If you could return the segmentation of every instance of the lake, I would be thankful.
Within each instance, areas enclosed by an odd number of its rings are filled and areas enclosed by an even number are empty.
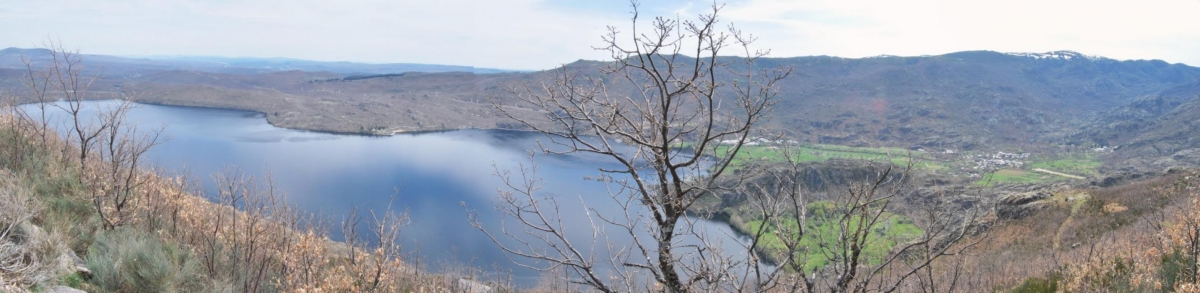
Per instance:
[[[538,277],[537,273],[514,265],[486,235],[468,225],[467,210],[475,211],[486,226],[497,230],[505,218],[493,209],[502,182],[494,174],[496,170],[515,170],[522,164],[536,164],[546,185],[539,193],[556,198],[561,206],[564,224],[575,243],[588,243],[592,233],[584,204],[603,215],[624,215],[624,210],[609,197],[604,184],[584,178],[599,175],[597,167],[618,167],[602,157],[577,155],[539,155],[530,160],[529,150],[546,137],[536,133],[498,130],[465,130],[377,137],[333,134],[279,128],[269,125],[261,113],[234,110],[150,105],[138,105],[127,117],[145,130],[164,126],[164,142],[149,152],[152,163],[169,171],[187,170],[202,179],[208,190],[214,190],[211,176],[230,166],[239,166],[245,172],[261,176],[269,169],[277,187],[285,191],[288,202],[307,212],[318,213],[331,220],[334,227],[351,208],[357,207],[362,211],[381,210],[390,205],[395,210],[408,211],[412,224],[402,231],[402,243],[409,263],[419,263],[435,271],[459,269],[469,266],[490,270],[511,271],[518,284],[530,285]],[[699,221],[701,230],[726,240],[737,241],[727,224]],[[616,245],[629,245],[630,237],[611,234]],[[116,104],[112,101],[86,102],[89,109]],[[597,247],[597,257],[605,257],[604,247]],[[330,233],[336,239],[342,238],[332,227]]]

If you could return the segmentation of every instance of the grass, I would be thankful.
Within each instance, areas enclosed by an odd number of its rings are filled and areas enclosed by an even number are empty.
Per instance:
[[[198,260],[194,258],[189,249],[175,244],[165,242],[157,237],[144,231],[127,228],[119,228],[101,232],[88,251],[87,265],[93,276],[91,282],[102,291],[113,292],[198,292],[206,289],[219,288],[201,277]]]
[[[1059,284],[1062,280],[1062,275],[1058,272],[1053,272],[1047,278],[1037,277],[1032,277],[1028,278],[1018,286],[1012,289],[1011,292],[1018,293],[1051,293],[1058,292]]]
[[[1050,159],[1042,159],[1031,162],[1021,169],[1002,169],[987,174],[973,184],[983,186],[994,186],[998,184],[1010,184],[1039,183],[1060,181],[1070,179],[1066,177],[1032,171],[1036,169],[1040,169],[1081,176],[1095,176],[1099,174],[1098,169],[1102,163],[1092,155],[1077,155]]]
[[[998,184],[1015,184],[1028,183],[1049,182],[1062,177],[1055,175],[1048,174],[1017,169],[1002,169],[986,174],[979,180],[974,183],[977,185],[992,187]]]
[[[0,275],[12,273],[10,280],[0,276],[0,286],[7,280],[12,285],[36,289],[62,284],[78,287],[85,282],[77,276],[72,277],[60,262],[53,261],[65,256],[73,250],[77,252],[86,249],[97,226],[91,221],[92,209],[88,202],[80,197],[77,172],[71,172],[65,163],[57,157],[56,153],[37,143],[25,133],[18,132],[15,128],[0,126],[0,187],[0,191],[11,196],[15,194],[27,194],[29,203],[26,211],[34,213],[34,217],[25,223],[41,232],[26,234],[21,241],[12,241],[16,238],[0,238],[1,243],[32,253],[24,256],[18,254],[17,260],[0,256],[0,262],[14,262],[23,264],[22,272],[8,272],[0,271]],[[21,205],[6,200],[0,203],[0,219],[6,213],[21,214]]]
[[[890,163],[896,165],[903,166],[908,164],[910,159],[915,159],[915,168],[927,170],[939,170],[948,168],[944,163],[933,161],[929,157],[903,149],[895,148],[873,148],[815,144],[811,145],[795,146],[788,151],[776,146],[743,146],[736,155],[731,165],[735,170],[747,163],[752,161],[783,162],[787,159],[786,155],[790,152],[792,156],[792,160],[798,163],[809,163],[822,162],[834,159],[861,160]],[[718,154],[723,154],[730,151],[729,146],[717,146],[714,151]]]
[[[828,201],[810,202],[809,213],[805,229],[806,233],[800,240],[800,246],[803,251],[793,256],[803,260],[805,270],[810,272],[830,264],[831,251],[836,251],[834,247],[838,243],[837,239],[842,230],[835,213],[829,212],[834,208],[834,204]],[[864,250],[866,263],[871,264],[879,264],[896,244],[919,236],[924,232],[912,223],[911,219],[903,216],[890,213],[885,213],[881,222],[870,228],[871,232]],[[786,248],[775,229],[768,225],[761,239],[762,246],[769,251],[780,251]],[[758,231],[763,228],[764,222],[760,220],[754,220],[746,223],[744,231]],[[784,220],[783,224],[785,229],[780,230],[797,231],[798,223],[794,220]],[[793,235],[788,237],[797,237]]]
[[[1029,168],[1037,168],[1060,172],[1070,174],[1084,176],[1091,176],[1098,175],[1098,168],[1103,164],[1091,155],[1078,155],[1058,159],[1037,161],[1031,163]]]
[[[1080,213],[1080,209],[1088,203],[1089,196],[1087,194],[1079,193],[1058,193],[1051,199],[1057,202],[1067,202],[1067,198],[1072,197],[1076,198],[1070,208],[1070,212],[1066,218],[1060,225],[1053,239],[1053,249],[1060,249],[1061,245],[1064,232],[1070,225],[1073,218],[1074,218]]]

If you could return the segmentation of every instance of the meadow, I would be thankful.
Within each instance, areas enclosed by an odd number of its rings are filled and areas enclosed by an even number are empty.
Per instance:
[[[809,145],[786,146],[772,146],[762,145],[744,146],[740,149],[731,165],[735,170],[747,163],[755,161],[777,163],[790,161],[796,163],[817,163],[835,159],[848,160],[860,160],[889,163],[899,166],[906,166],[912,160],[914,169],[925,170],[942,170],[947,168],[946,163],[935,160],[933,157],[921,152],[915,152],[899,148],[883,148],[855,147],[835,145],[813,144]],[[717,146],[713,151],[718,154],[723,154],[730,151],[730,146]]]
[[[976,185],[987,186],[994,186],[998,184],[1015,184],[1052,182],[1068,180],[1073,178],[1033,171],[1036,169],[1040,169],[1085,177],[1099,176],[1098,168],[1103,164],[1093,155],[1075,155],[1055,158],[1042,158],[1025,165],[1019,169],[1003,169],[990,172],[975,182]]]

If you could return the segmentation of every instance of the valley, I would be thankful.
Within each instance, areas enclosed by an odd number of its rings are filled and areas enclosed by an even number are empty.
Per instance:
[[[788,167],[805,179],[808,221],[803,227],[795,220],[769,220],[751,211],[744,195],[705,196],[689,209],[699,228],[737,243],[765,232],[756,251],[769,266],[787,262],[777,255],[788,248],[781,235],[807,230],[797,241],[804,247],[823,247],[848,225],[859,225],[821,212],[840,209],[835,188],[872,178],[883,170],[904,169],[903,180],[912,186],[865,236],[864,260],[867,265],[883,265],[894,248],[920,239],[926,232],[914,224],[925,207],[942,206],[965,210],[979,206],[995,206],[995,211],[979,222],[1004,233],[1025,219],[1067,214],[1051,233],[1052,242],[1036,251],[1066,251],[1085,243],[1071,233],[1094,222],[1096,198],[1087,190],[1114,188],[1200,166],[1200,145],[1195,142],[1200,114],[1200,68],[1145,60],[1121,61],[1063,51],[1039,56],[980,51],[931,56],[862,58],[810,57],[766,59],[768,64],[795,67],[798,73],[781,81],[772,114],[730,161],[729,171],[749,181],[766,180],[755,170]],[[416,251],[405,258],[426,270],[445,273],[455,266],[497,267],[487,278],[508,278],[509,286],[535,286],[540,275],[507,262],[503,250],[467,244],[490,241],[466,225],[449,225],[467,218],[494,223],[504,218],[496,212],[477,213],[489,203],[490,186],[501,185],[482,163],[504,161],[497,171],[521,169],[519,154],[535,144],[530,128],[500,114],[533,121],[546,114],[522,104],[511,95],[519,86],[549,81],[555,72],[379,72],[367,65],[355,67],[365,72],[299,71],[272,67],[215,69],[162,61],[148,61],[106,56],[88,56],[103,62],[90,96],[97,100],[117,98],[144,104],[146,121],[136,123],[168,124],[172,140],[151,153],[157,163],[207,174],[221,172],[221,164],[265,166],[274,171],[290,202],[307,211],[342,217],[356,206],[392,206],[396,199],[385,196],[391,188],[417,228],[408,228],[401,241]],[[553,194],[591,194],[604,189],[576,182],[604,181],[586,171],[600,159],[550,156],[537,161],[548,167]],[[7,49],[0,52],[0,83],[15,103],[33,103],[19,79],[24,69],[12,66],[14,58],[37,51]],[[831,252],[815,249],[795,255],[796,270],[813,271],[832,266]],[[620,214],[626,207],[589,198],[584,204],[600,215]],[[588,73],[605,64],[580,60],[557,70]],[[714,157],[732,150],[724,143],[710,149]],[[616,81],[609,90],[620,93],[633,89]],[[427,152],[438,148],[481,157]],[[399,170],[388,166],[417,165],[427,169]],[[1135,205],[1125,203],[1100,208],[1113,211]],[[688,152],[692,144],[676,143],[673,147]],[[404,155],[374,144],[396,146]],[[575,224],[596,219],[570,218]],[[608,238],[616,244],[633,240]],[[480,145],[459,145],[464,139]],[[299,171],[319,167],[320,173]]]
[[[1021,293],[1102,292],[1200,293],[1200,54],[1200,30],[1191,29],[1200,1],[1003,1],[598,1],[61,1],[6,1],[0,9],[0,157],[0,293],[283,292],[609,293],[782,292],[897,293],[968,292]]]
[[[978,154],[1001,151],[1053,156],[1099,147],[1114,148],[1114,153],[1096,156],[1099,161],[1114,159],[1130,162],[1130,153],[1169,157],[1181,164],[1200,164],[1188,151],[1188,141],[1164,147],[1169,140],[1192,137],[1178,131],[1193,131],[1200,86],[1200,68],[1149,60],[1120,61],[1064,51],[1038,56],[980,51],[918,57],[885,57],[854,59],[827,57],[768,58],[764,65],[793,67],[798,72],[782,82],[773,115],[764,125],[802,144],[881,148],[897,158],[906,150],[934,153],[982,151]],[[263,113],[272,125],[296,129],[375,135],[456,129],[523,129],[498,115],[495,104],[523,117],[536,117],[538,112],[518,106],[506,93],[515,86],[545,81],[553,71],[504,73],[418,72],[371,76],[349,73],[285,70],[276,68],[211,71],[166,62],[147,69],[144,60],[99,56],[95,66],[105,68],[92,90],[97,98],[123,97],[142,103],[248,110]],[[16,58],[37,52],[7,48],[0,56],[7,69],[0,69],[7,91],[21,93]],[[1141,158],[1128,165],[1108,164],[1103,169],[1144,172],[1169,167],[1170,163]],[[585,73],[595,71],[603,63],[582,61],[565,65],[562,70]],[[620,92],[623,85],[615,82],[613,91]]]

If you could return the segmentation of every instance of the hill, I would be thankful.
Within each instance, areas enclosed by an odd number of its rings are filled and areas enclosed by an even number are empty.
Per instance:
[[[176,64],[181,67],[189,67],[194,70],[201,70],[205,68],[235,68],[257,69],[265,71],[298,71],[331,72],[341,74],[356,74],[363,75],[411,72],[467,72],[479,74],[513,72],[513,70],[506,70],[453,65],[402,63],[374,64],[347,62],[312,61],[288,58],[260,58],[240,57],[236,58],[207,56],[155,56],[144,58],[150,60],[167,63]]]
[[[1128,168],[1147,167],[1160,169],[1176,166],[1195,166],[1200,165],[1200,111],[1200,96],[1196,96],[1152,120],[1136,132],[1129,131],[1124,134],[1131,138],[1121,141],[1116,157],[1127,163]]]
[[[779,111],[789,114],[777,114],[783,124],[799,128],[820,142],[859,145],[875,144],[904,147],[971,149],[1020,146],[1035,141],[1044,141],[1056,133],[1074,128],[1085,117],[1123,105],[1138,97],[1159,92],[1200,79],[1200,69],[1179,64],[1167,64],[1161,61],[1120,61],[1068,52],[1055,52],[1047,54],[1012,54],[978,51],[921,57],[887,57],[856,59],[830,58],[794,58],[787,64],[797,68],[797,76],[782,85]]]
[[[1068,144],[1108,145],[1128,140],[1151,125],[1146,123],[1182,104],[1188,93],[1197,92],[1200,68],[1154,60],[1117,60],[1066,51],[1042,53],[1003,53],[987,51],[967,51],[935,56],[850,58],[821,56],[760,59],[759,68],[779,66],[795,68],[795,72],[779,85],[778,103],[767,126],[788,131],[802,142],[867,147],[893,147],[930,150],[1026,151]],[[434,71],[448,68],[314,62],[286,59],[186,58],[159,60],[87,55],[87,67],[104,73],[93,89],[101,99],[121,93],[138,93],[127,97],[147,103],[243,109],[264,112],[271,123],[283,127],[346,133],[387,134],[398,132],[474,128],[515,128],[493,111],[492,97],[504,105],[519,106],[506,91],[516,85],[546,82],[558,70],[488,74],[465,72],[393,72],[413,68]],[[38,52],[11,48],[0,51],[0,86],[11,92],[23,92],[19,80],[23,71],[18,54],[33,55]],[[569,73],[592,74],[607,63],[581,60],[562,66]],[[614,82],[609,93],[634,93],[632,85]],[[1101,133],[1092,130],[1103,123],[1114,130]],[[1154,137],[1144,136],[1142,144],[1152,144]],[[538,117],[534,111],[518,111],[529,117]],[[733,77],[721,72],[719,78],[727,81]]]
[[[873,161],[890,166],[899,147],[926,152],[917,159],[944,160],[921,166],[930,170],[959,168],[958,164],[1001,161],[1000,171],[1019,172],[1007,160],[1028,154],[998,153],[983,161],[983,150],[1052,151],[1075,146],[1116,148],[1105,156],[1109,172],[1142,174],[1168,167],[1200,165],[1200,68],[1151,60],[1120,61],[1065,51],[1035,54],[976,51],[935,56],[858,58],[810,57],[764,59],[759,65],[793,67],[797,71],[782,83],[770,126],[788,131],[804,144],[799,159],[833,165],[846,163],[843,170],[825,167],[808,178],[846,179],[861,171],[846,161]],[[377,263],[400,260],[330,241],[285,206],[240,212],[190,195],[184,180],[157,179],[123,227],[105,227],[94,218],[107,210],[90,206],[95,195],[62,156],[71,148],[59,140],[53,148],[38,145],[20,123],[0,127],[0,164],[12,174],[0,172],[0,188],[31,195],[25,201],[49,206],[21,219],[22,231],[44,230],[66,242],[41,255],[57,258],[86,257],[65,267],[45,266],[49,279],[23,279],[21,284],[78,285],[117,291],[158,291],[173,286],[198,290],[236,286],[279,286],[280,290],[318,288],[361,289],[368,267],[355,267],[360,257]],[[283,70],[279,62],[233,70],[173,65],[157,61],[88,55],[88,72],[99,73],[92,98],[127,97],[146,103],[243,109],[262,112],[274,125],[304,129],[371,134],[463,128],[516,128],[492,112],[493,102],[533,118],[543,113],[521,110],[507,91],[510,86],[546,82],[555,71],[482,74],[467,72],[350,72]],[[1145,255],[1129,249],[1170,229],[1159,219],[1195,225],[1194,213],[1170,213],[1194,208],[1197,172],[1171,168],[1172,172],[1135,184],[1076,181],[1017,183],[971,195],[971,186],[959,186],[939,178],[920,178],[921,187],[904,198],[911,205],[941,200],[964,206],[1012,205],[996,209],[989,220],[980,222],[979,248],[960,263],[937,263],[936,268],[955,272],[967,267],[969,291],[1021,289],[1044,283],[1085,291],[1135,291],[1149,288],[1104,282],[1132,277],[1103,273],[1124,264],[1094,263],[1091,252],[1098,244],[1116,247],[1101,260],[1136,263],[1139,275],[1165,270],[1198,258],[1161,251]],[[394,291],[427,285],[443,288],[463,285],[462,279],[439,276],[422,277],[418,270],[396,265],[389,284]],[[252,221],[280,215],[297,219],[265,236],[249,228],[223,232],[208,218],[244,219],[276,228],[273,223]],[[10,59],[0,59],[0,87],[20,96],[24,70]],[[238,279],[254,263],[267,264],[283,281]],[[147,263],[181,274],[135,280],[122,278]],[[253,247],[259,241],[278,241],[252,259],[222,252],[223,247]],[[1064,156],[1025,168],[1078,164],[1093,169],[1091,159]],[[589,74],[606,63],[581,61],[565,65],[563,70]],[[313,268],[338,279],[311,280],[290,274]],[[1155,275],[1166,289],[1180,284],[1177,272]],[[612,83],[610,93],[619,95],[637,90],[631,84]],[[754,158],[769,160],[773,146],[763,144]],[[813,218],[812,229],[820,232],[830,219]],[[176,253],[148,260],[139,252]],[[290,251],[296,242],[313,251]],[[312,259],[328,259],[327,266],[311,264]],[[970,155],[945,150],[974,150]],[[226,262],[235,269],[216,270]],[[747,220],[744,230],[759,225]]]
[[[375,64],[347,62],[314,61],[286,58],[217,57],[213,56],[173,56],[125,57],[102,55],[83,55],[87,61],[103,67],[104,74],[135,74],[151,71],[176,70],[250,74],[289,71],[329,72],[338,74],[363,75],[411,72],[466,72],[482,74],[508,72],[513,71],[467,66],[427,64],[401,63]],[[21,55],[36,61],[43,61],[48,52],[43,49],[6,48],[0,51],[0,68],[22,68]]]

